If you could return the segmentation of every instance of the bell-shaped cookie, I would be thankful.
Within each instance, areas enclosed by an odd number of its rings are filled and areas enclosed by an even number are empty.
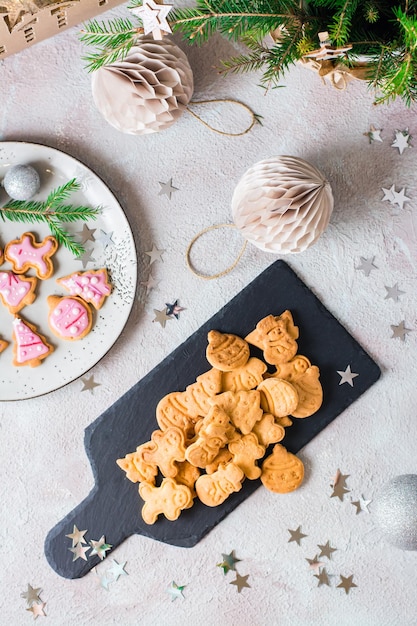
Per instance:
[[[208,345],[206,351],[206,357],[209,363],[215,368],[223,372],[234,370],[245,365],[249,359],[250,351],[248,343],[242,338],[232,334],[224,334],[215,330],[211,330],[208,334]]]

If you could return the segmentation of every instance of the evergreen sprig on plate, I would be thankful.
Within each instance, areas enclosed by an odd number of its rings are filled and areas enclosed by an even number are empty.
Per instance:
[[[65,203],[69,196],[80,189],[80,185],[74,178],[51,192],[45,201],[25,201],[11,200],[0,208],[0,216],[3,221],[30,223],[46,223],[59,244],[64,246],[77,257],[83,254],[85,250],[82,244],[76,241],[75,237],[66,231],[62,224],[95,219],[100,212],[100,208],[94,208],[83,205],[76,206]]]

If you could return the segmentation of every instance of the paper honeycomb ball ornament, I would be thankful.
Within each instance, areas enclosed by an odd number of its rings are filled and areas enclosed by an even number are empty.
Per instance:
[[[176,44],[167,37],[155,41],[152,36],[141,36],[123,60],[101,68],[92,74],[92,88],[95,105],[107,121],[119,131],[130,134],[143,135],[161,131],[171,126],[183,113],[193,93],[193,74],[186,55]]]
[[[247,170],[235,188],[232,199],[232,213],[234,222],[246,239],[264,251],[283,254],[301,252],[316,242],[327,227],[333,210],[333,197],[330,185],[319,171],[305,160],[291,156],[277,156],[260,161]]]
[[[395,477],[385,485],[377,496],[372,505],[372,510],[376,522],[378,526],[383,533],[386,540],[391,544],[403,550],[417,550],[417,474],[406,474]]]

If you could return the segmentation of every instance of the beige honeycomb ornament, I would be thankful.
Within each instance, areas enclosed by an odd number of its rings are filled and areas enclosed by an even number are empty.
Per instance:
[[[333,197],[330,185],[316,168],[301,158],[290,156],[276,156],[258,162],[247,170],[235,188],[232,200],[232,213],[235,224],[245,238],[264,251],[282,254],[301,252],[316,242],[327,227],[333,210]]]
[[[181,116],[190,100],[193,92],[193,74],[186,55],[168,36],[155,41],[151,35],[140,36],[124,60],[103,67],[93,73],[92,80],[92,89],[95,105],[107,121],[118,130],[125,133],[137,135],[148,134],[161,131],[169,127]]]

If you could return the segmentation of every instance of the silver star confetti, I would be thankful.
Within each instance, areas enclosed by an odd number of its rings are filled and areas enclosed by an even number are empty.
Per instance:
[[[44,608],[47,604],[43,602],[40,603],[34,603],[31,607],[26,609],[27,611],[32,612],[34,620],[41,616],[46,616],[46,613],[44,612]]]
[[[115,582],[116,581],[118,580],[120,576],[125,576],[129,574],[125,571],[126,561],[122,563],[118,563],[114,558],[113,560],[113,564],[109,570],[108,569],[108,573],[112,575]]]
[[[382,201],[387,201],[391,203],[393,202],[394,197],[395,185],[393,184],[390,189],[384,188],[382,188],[383,193],[384,191],[384,196],[382,199]]]
[[[238,592],[239,594],[244,587],[250,588],[250,586],[247,582],[249,575],[242,576],[240,575],[236,572],[236,579],[230,582],[230,584],[238,586],[237,587]]]
[[[76,234],[80,235],[80,243],[84,245],[87,241],[91,241],[94,242],[95,238],[94,234],[96,230],[97,229],[91,229],[85,224],[84,223],[82,230],[77,232]]]
[[[163,261],[162,256],[165,251],[165,250],[161,249],[161,250],[157,249],[155,245],[153,243],[152,248],[153,249],[144,253],[150,257],[150,265],[156,261]]]
[[[406,148],[410,147],[409,141],[411,138],[409,133],[407,129],[403,131],[395,131],[395,139],[391,146],[397,148],[398,148],[400,156]]]
[[[316,586],[320,587],[321,585],[325,585],[330,586],[330,583],[328,575],[325,567],[323,567],[319,572],[319,574],[314,574],[314,575],[318,580],[318,585]]]
[[[399,300],[399,296],[406,294],[405,293],[405,292],[400,290],[397,282],[393,287],[385,286],[387,293],[385,297],[385,299],[392,299],[396,302],[400,301]]]
[[[89,377],[84,377],[80,379],[83,383],[83,387],[81,390],[81,392],[88,390],[92,393],[94,393],[94,388],[100,386],[101,384],[94,381],[94,375],[90,375]]]
[[[86,553],[90,548],[90,546],[83,546],[80,542],[73,547],[72,548],[68,548],[73,554],[73,562],[77,560],[78,558],[82,558],[83,560],[87,561],[87,558]]]
[[[336,475],[333,486],[333,491],[330,497],[338,497],[343,502],[344,495],[351,490],[347,489],[346,481],[349,475],[345,475],[341,474],[340,470],[338,468]]]
[[[288,533],[289,532],[291,536],[288,542],[296,542],[300,547],[301,543],[301,540],[306,537],[307,537],[307,535],[301,532],[301,524],[297,529],[293,530],[288,529]]]
[[[323,545],[318,544],[318,548],[319,547],[321,551],[319,555],[318,554],[319,558],[322,557],[326,557],[330,560],[332,557],[332,553],[337,550],[336,548],[332,548],[330,545],[330,541],[327,541],[327,543]]]
[[[106,552],[112,548],[112,545],[106,543],[104,535],[98,540],[90,540],[90,544],[92,548],[91,552],[89,556],[97,555],[102,561],[106,556]]]
[[[42,593],[42,589],[40,588],[34,588],[29,584],[28,583],[28,588],[26,592],[21,592],[21,597],[25,599],[26,600],[28,605],[31,606],[33,603],[41,601],[40,594]]]
[[[349,364],[344,371],[337,371],[337,373],[341,376],[341,380],[339,382],[339,386],[345,383],[347,383],[352,387],[354,386],[353,379],[360,375],[351,371],[351,367]]]
[[[113,231],[109,233],[106,232],[102,230],[100,230],[100,235],[96,237],[96,241],[97,241],[104,247],[102,248],[106,248],[109,246],[114,246],[115,244],[112,238],[113,234]]]
[[[351,588],[356,587],[358,586],[353,582],[353,575],[346,577],[340,575],[341,581],[341,583],[336,587],[345,589],[346,594],[348,594]]]
[[[178,300],[174,300],[176,301],[172,304],[166,303],[167,310],[166,311],[167,315],[172,316],[173,316],[177,319],[179,319],[179,313],[185,310],[184,308],[178,305]]]
[[[370,514],[370,512],[368,508],[369,504],[373,501],[369,500],[364,500],[363,496],[356,501],[351,501],[352,505],[356,507],[356,514],[358,514],[363,511],[365,511]]]
[[[371,142],[376,141],[382,142],[383,141],[380,135],[382,131],[382,129],[378,129],[373,125],[371,125],[369,131],[363,134],[369,138],[369,143],[373,143]]]
[[[96,568],[94,566],[93,571],[95,572],[98,577],[98,581],[101,587],[102,587],[107,591],[109,591],[109,587],[110,583],[114,581],[114,579],[108,577],[107,572],[102,575],[98,572]]]
[[[398,338],[402,340],[402,341],[406,341],[405,340],[406,335],[413,331],[410,330],[412,329],[407,329],[405,326],[405,321],[403,320],[397,325],[391,325],[391,328],[393,332],[391,338]]]
[[[173,181],[172,177],[168,182],[164,183],[163,182],[159,182],[161,188],[158,195],[167,195],[170,200],[173,192],[180,190],[172,185],[172,179]]]
[[[402,210],[405,202],[410,201],[410,198],[405,195],[405,188],[402,189],[402,190],[398,192],[394,189],[393,193],[393,197],[392,204],[396,204]]]
[[[223,569],[224,574],[231,570],[236,571],[236,563],[240,562],[240,559],[235,558],[235,552],[233,549],[230,554],[222,554],[223,561],[221,563],[217,564],[217,566]]]
[[[86,540],[84,540],[84,536],[87,532],[87,530],[80,531],[75,524],[73,527],[73,532],[70,534],[64,535],[67,537],[71,539],[72,539],[72,545],[73,547],[80,543],[83,544],[87,544]]]
[[[171,316],[167,315],[167,310],[166,308],[161,310],[153,309],[153,310],[155,314],[155,318],[151,321],[156,322],[157,322],[163,327],[161,328],[165,328],[166,324],[167,321],[173,319]]]
[[[365,276],[369,276],[370,274],[373,269],[377,269],[377,267],[374,263],[375,256],[369,259],[363,258],[365,257],[360,257],[361,261],[361,264],[355,269],[364,271]]]
[[[147,291],[147,295],[152,289],[156,288],[160,281],[161,280],[157,280],[153,277],[152,273],[150,273],[148,279],[148,281],[144,281],[140,283],[141,285],[146,286]]]
[[[180,597],[184,597],[183,592],[185,585],[180,586],[178,585],[173,581],[170,585],[167,590],[171,597],[171,601],[173,601]]]
[[[85,252],[77,257],[76,258],[75,260],[79,261],[82,263],[82,267],[85,268],[86,267],[88,263],[97,261],[96,260],[96,259],[92,257],[93,251],[94,250],[85,250]]]
[[[319,572],[320,568],[325,565],[325,563],[318,560],[318,555],[317,555],[312,559],[305,559],[307,560],[309,564],[309,568],[317,572]]]

